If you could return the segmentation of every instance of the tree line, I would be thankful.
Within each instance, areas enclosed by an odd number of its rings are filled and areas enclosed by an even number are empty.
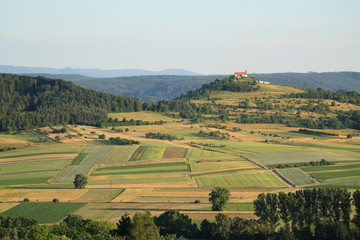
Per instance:
[[[360,105],[360,93],[359,93],[355,91],[347,91],[343,90],[333,91],[327,90],[320,88],[316,88],[318,89],[306,89],[306,91],[301,93],[293,93],[286,95],[286,97],[295,98],[306,98],[327,99],[331,99],[339,102],[355,104],[356,105]]]

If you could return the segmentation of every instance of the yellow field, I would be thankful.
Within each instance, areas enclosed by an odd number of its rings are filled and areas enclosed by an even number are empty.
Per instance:
[[[25,198],[30,198],[28,199],[32,202],[40,201],[38,202],[47,202],[51,201],[55,198],[59,199],[62,202],[73,201],[79,198],[89,190],[87,189],[0,189],[0,201],[5,202],[16,202],[21,201]]]

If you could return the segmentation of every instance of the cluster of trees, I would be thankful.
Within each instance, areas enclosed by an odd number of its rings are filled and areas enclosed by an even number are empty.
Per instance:
[[[149,132],[150,133],[146,133],[145,137],[147,138],[156,139],[168,140],[170,141],[174,140],[178,140],[178,137],[173,135],[163,133],[159,133]]]
[[[287,116],[277,113],[273,115],[257,114],[258,115],[242,114],[236,120],[237,123],[277,123],[286,125],[290,127],[302,127],[314,129],[323,129],[327,128],[336,129],[342,129],[347,128],[360,129],[360,111],[356,110],[357,111],[342,112],[338,113],[337,118],[321,117],[317,119],[304,118],[300,118],[295,116]]]
[[[77,86],[70,82],[59,80],[48,79],[43,77],[37,77],[21,76],[9,74],[0,74],[0,131],[19,130],[29,129],[52,125],[57,125],[65,123],[74,123],[85,124],[95,122],[102,122],[107,120],[107,113],[114,111],[118,112],[139,111],[143,108],[139,99],[125,97],[115,96],[86,89]]]
[[[229,135],[228,133],[222,133],[219,131],[214,131],[206,132],[201,130],[197,135],[201,137],[217,138],[222,139],[226,139],[230,136]]]
[[[196,99],[209,98],[212,91],[222,91],[243,92],[247,92],[256,91],[260,89],[260,87],[255,79],[251,81],[242,81],[236,80],[234,76],[232,76],[232,77],[220,79],[216,79],[215,81],[209,83],[203,84],[201,88],[193,91],[191,90],[180,96],[179,99]]]
[[[58,129],[53,128],[55,129],[53,129],[52,133],[66,133],[67,131],[67,129],[63,127],[64,128]]]
[[[328,234],[329,228],[333,227],[332,231],[345,231],[348,238],[334,238],[337,239],[355,239],[350,227],[351,220],[350,216],[351,210],[351,202],[353,201],[356,208],[360,207],[359,203],[360,191],[354,193],[352,199],[351,193],[346,190],[336,189],[309,189],[286,193],[281,192],[278,194],[272,193],[264,194],[260,194],[254,202],[255,213],[259,219],[269,226],[271,232],[275,232],[278,227],[289,234],[297,240],[296,236],[300,239],[329,239],[322,236]],[[359,227],[357,214],[352,221]]]
[[[123,126],[130,126],[149,125],[161,125],[165,123],[163,120],[151,122],[150,121],[136,120],[132,119],[128,120],[125,118],[123,118],[120,122],[118,118],[114,118],[114,119],[110,117],[106,122],[99,122],[94,124],[94,126],[102,128],[108,127]]]
[[[334,163],[332,162],[330,162],[324,159],[319,160],[321,161],[312,161],[308,163],[304,163],[288,164],[280,164],[275,167],[278,168],[289,168],[294,167],[311,166],[325,166],[334,165]]]
[[[302,93],[294,93],[287,95],[287,97],[296,98],[306,98],[327,99],[331,99],[340,102],[349,103],[357,105],[360,105],[360,93],[359,93],[355,91],[346,91],[342,90],[334,91],[325,90],[321,88],[316,88],[318,89],[306,89],[306,91]]]
[[[324,136],[339,136],[339,134],[334,133],[330,133],[322,131],[317,131],[305,129],[299,129],[298,132],[300,133],[313,135]]]
[[[106,140],[102,140],[98,142],[100,143],[110,145],[125,145],[140,144],[140,142],[136,140],[127,139],[118,137],[110,137],[110,138]]]

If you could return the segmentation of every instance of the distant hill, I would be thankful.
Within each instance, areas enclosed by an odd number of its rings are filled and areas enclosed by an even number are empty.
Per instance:
[[[35,73],[39,74],[78,74],[83,75],[88,77],[99,78],[107,78],[123,76],[129,76],[152,75],[199,75],[193,72],[182,69],[174,68],[161,71],[153,71],[141,69],[112,69],[110,70],[94,69],[68,68],[70,67],[64,68],[54,68],[32,67],[18,66],[0,65],[0,73],[25,74],[31,74]]]
[[[217,79],[227,77],[230,75],[195,75],[191,76],[183,75],[159,75],[135,76],[104,78],[94,78],[78,74],[56,74],[32,73],[27,75],[37,76],[39,75],[51,78],[62,79],[75,82],[76,84],[86,88],[121,96],[126,96],[139,98],[143,101],[154,101],[174,99],[187,92],[187,91],[199,89],[203,84],[208,83]],[[259,80],[272,82],[277,84],[303,88],[321,88],[334,91],[339,90],[355,91],[360,92],[360,72],[326,72],[322,73],[310,72],[308,73],[285,73],[249,74],[250,77],[254,77]]]
[[[204,76],[206,75],[191,76],[169,75],[140,76],[109,78],[90,78],[82,75],[56,74],[29,74],[35,76],[41,75],[50,78],[72,81],[78,85],[90,89],[116,95],[140,98],[143,102],[152,101],[168,100],[176,98],[190,90],[195,90],[199,88],[204,84],[215,80],[218,78],[224,78],[224,75],[212,75]]]
[[[10,74],[0,74],[0,131],[20,130],[59,124],[66,123],[89,123],[107,120],[107,113],[113,111],[119,112],[140,111],[142,107],[140,100],[133,98],[117,96],[85,89],[67,81],[61,80],[48,79],[43,77],[37,77],[21,76]]]
[[[256,74],[251,74],[248,76],[254,77],[259,80],[263,81],[267,81],[278,84],[291,86],[303,88],[321,88],[335,91],[338,90],[345,90],[356,91],[360,92],[360,72],[324,72],[320,73],[316,72],[310,72],[306,73],[278,73]]]

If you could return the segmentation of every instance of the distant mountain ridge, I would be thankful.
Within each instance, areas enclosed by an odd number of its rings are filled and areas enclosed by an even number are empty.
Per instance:
[[[141,69],[113,69],[107,70],[90,68],[86,69],[78,68],[69,68],[71,67],[63,68],[57,68],[35,67],[18,66],[4,65],[0,65],[0,73],[25,74],[78,74],[94,78],[107,78],[125,76],[131,76],[154,75],[199,75],[199,74],[184,69],[176,68],[172,68],[161,71],[153,71]]]

